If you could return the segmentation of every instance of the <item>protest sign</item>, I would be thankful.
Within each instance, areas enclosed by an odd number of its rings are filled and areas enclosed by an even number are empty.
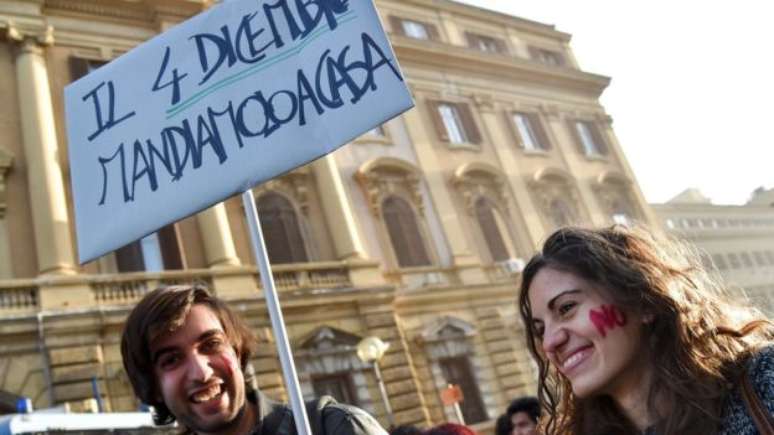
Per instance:
[[[323,0],[238,0],[222,3],[155,38],[65,88],[67,127],[79,257],[82,264],[267,180],[331,152],[366,131],[414,106],[371,0]]]

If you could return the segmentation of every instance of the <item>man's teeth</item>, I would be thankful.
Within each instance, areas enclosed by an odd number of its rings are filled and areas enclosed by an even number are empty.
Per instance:
[[[195,403],[199,403],[211,400],[222,393],[221,385],[214,385],[204,390],[199,392],[193,395],[192,399]]]

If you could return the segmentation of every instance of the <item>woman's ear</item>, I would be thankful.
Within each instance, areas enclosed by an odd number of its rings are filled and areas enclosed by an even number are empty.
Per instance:
[[[648,325],[652,324],[653,323],[655,319],[655,315],[651,313],[644,313],[642,316],[642,323]]]

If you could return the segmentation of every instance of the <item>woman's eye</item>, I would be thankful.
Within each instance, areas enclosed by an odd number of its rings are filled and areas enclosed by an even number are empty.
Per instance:
[[[565,302],[559,306],[558,311],[560,315],[564,315],[571,311],[577,304],[574,302]]]

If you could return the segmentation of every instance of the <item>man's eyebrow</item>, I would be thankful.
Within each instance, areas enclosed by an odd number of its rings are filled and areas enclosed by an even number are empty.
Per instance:
[[[556,300],[561,297],[568,294],[572,294],[581,293],[581,289],[570,289],[561,292],[548,301],[548,302],[547,306],[549,310],[553,310]]]

